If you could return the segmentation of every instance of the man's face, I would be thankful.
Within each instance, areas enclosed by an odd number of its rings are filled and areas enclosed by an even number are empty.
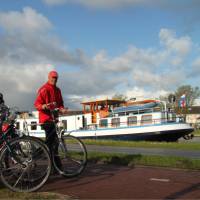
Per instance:
[[[49,84],[54,85],[56,85],[57,81],[58,78],[56,77],[50,77],[49,75],[48,80]]]

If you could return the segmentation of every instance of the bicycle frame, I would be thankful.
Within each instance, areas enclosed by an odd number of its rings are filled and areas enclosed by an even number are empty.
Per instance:
[[[11,140],[13,139],[9,139],[7,138],[7,134],[12,128],[13,127],[9,128],[6,132],[2,133],[1,139],[3,139],[3,143],[0,150],[1,152],[2,150],[6,145],[6,147],[8,150],[10,154],[14,160],[16,162],[23,166],[25,165],[15,156],[15,155],[10,145],[10,140]]]

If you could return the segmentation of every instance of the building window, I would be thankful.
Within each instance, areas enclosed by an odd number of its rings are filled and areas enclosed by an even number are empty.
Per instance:
[[[31,130],[37,130],[37,122],[36,121],[32,121],[31,124]]]
[[[141,119],[141,124],[143,125],[148,124],[152,124],[152,115],[143,115]]]
[[[20,130],[20,122],[16,122],[16,126],[15,126],[17,130]]]
[[[67,120],[62,120],[62,125],[65,130],[67,130]]]
[[[120,118],[114,118],[111,120],[111,124],[113,127],[117,127],[120,126]]]
[[[135,116],[131,117],[128,117],[128,126],[138,125],[137,124],[137,117]]]
[[[99,126],[102,127],[107,127],[108,125],[108,120],[107,119],[103,119],[99,121]]]

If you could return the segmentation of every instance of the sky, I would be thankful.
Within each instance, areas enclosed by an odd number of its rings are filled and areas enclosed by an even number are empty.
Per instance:
[[[62,90],[65,106],[71,109],[79,109],[83,101],[106,98],[111,98],[118,93],[131,98],[158,98],[174,92],[179,86],[188,84],[195,87],[200,85],[200,23],[199,0],[175,0],[171,1],[165,0],[14,0],[1,0],[0,11],[0,90],[3,94],[7,105],[16,106],[23,110],[34,110],[34,103],[38,89],[47,81],[48,71],[57,70],[59,74],[58,87]]]

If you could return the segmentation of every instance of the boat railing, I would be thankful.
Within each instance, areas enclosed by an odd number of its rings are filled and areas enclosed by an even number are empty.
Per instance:
[[[162,112],[166,111],[160,107],[154,107],[152,108],[139,109],[127,111],[115,112],[111,112],[109,113],[109,117],[113,117],[117,115],[120,116],[126,116],[132,114],[134,115],[147,113]]]
[[[173,123],[185,123],[185,119],[182,117],[175,117],[171,118],[166,118],[150,119],[146,119],[134,121],[130,121],[126,120],[127,121],[122,121],[118,120],[121,118],[112,118],[110,123],[108,120],[109,119],[102,119],[98,120],[99,122],[100,123],[91,124],[86,126],[85,129],[90,130],[94,130],[100,128],[109,128],[126,127],[134,127],[150,125],[168,124]],[[112,119],[115,119],[115,121],[112,121]]]

